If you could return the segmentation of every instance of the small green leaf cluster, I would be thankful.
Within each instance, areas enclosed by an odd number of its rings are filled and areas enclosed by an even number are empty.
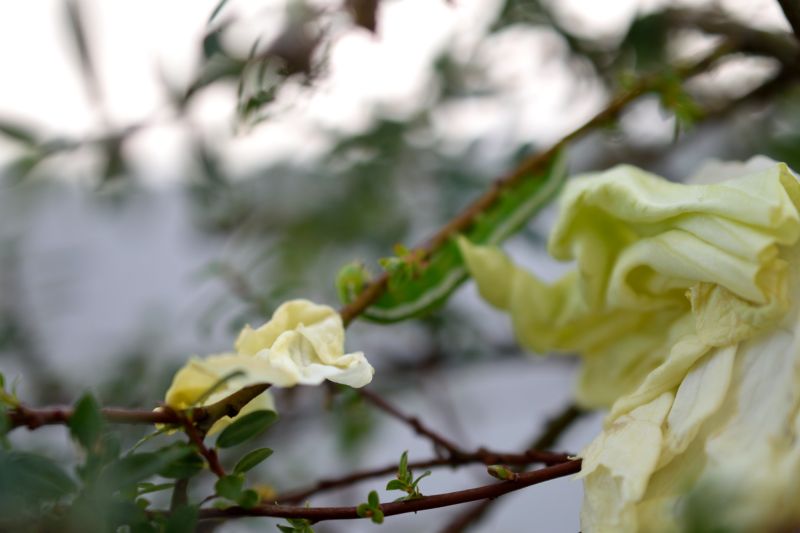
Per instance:
[[[382,524],[384,519],[384,513],[380,506],[380,500],[377,492],[373,490],[368,495],[367,503],[361,503],[357,508],[357,515],[363,518],[370,518],[374,524]]]
[[[381,258],[379,261],[381,267],[389,274],[389,284],[399,284],[418,277],[423,271],[427,265],[424,254],[421,250],[412,250],[401,244],[395,244],[394,249],[395,255],[390,257]]]
[[[395,501],[405,501],[419,498],[423,496],[419,489],[419,485],[420,481],[432,473],[427,471],[415,479],[414,479],[412,470],[408,468],[408,452],[405,450],[401,456],[396,479],[392,480],[387,483],[386,490],[397,490],[405,492],[406,496],[400,498]]]

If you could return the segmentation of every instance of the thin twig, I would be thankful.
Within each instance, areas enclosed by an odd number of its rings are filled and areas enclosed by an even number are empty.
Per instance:
[[[574,405],[570,405],[547,422],[543,432],[532,441],[533,448],[548,448],[554,446],[564,432],[586,412]],[[439,533],[461,533],[484,517],[492,506],[494,501],[487,499],[469,508],[464,513],[457,514]],[[513,463],[504,462],[508,465]]]
[[[466,455],[465,451],[460,447],[434,430],[426,426],[416,417],[405,414],[386,400],[376,393],[368,389],[358,389],[359,395],[376,407],[413,428],[416,433],[427,438],[433,442],[437,450],[444,450],[450,458],[459,457]]]
[[[505,191],[525,179],[532,177],[545,168],[555,156],[564,146],[612,120],[629,104],[644,94],[658,89],[664,80],[663,74],[644,77],[627,90],[609,102],[607,106],[582,125],[565,136],[545,151],[531,155],[509,173],[495,181],[488,190],[469,205],[460,213],[439,229],[427,242],[411,250],[425,257],[441,247],[454,235],[468,228],[479,215],[495,204]],[[365,288],[353,302],[341,308],[339,312],[345,325],[349,324],[381,296],[386,289],[388,282],[388,274],[384,272]],[[684,80],[704,71],[719,58],[731,52],[733,48],[730,42],[725,42],[707,56],[691,65],[675,67],[673,74]]]
[[[481,463],[487,465],[497,464],[518,465],[529,465],[535,463],[541,463],[547,465],[552,465],[571,461],[573,456],[569,454],[530,449],[522,453],[507,453],[491,451],[481,448],[473,452],[455,457],[444,458],[440,457],[427,460],[409,463],[408,468],[413,470],[447,466],[453,468],[469,464]],[[299,503],[320,492],[348,486],[361,481],[397,472],[398,468],[396,462],[386,466],[354,472],[344,476],[319,480],[312,486],[277,496],[276,501],[284,504],[293,503]]]
[[[577,459],[521,474],[516,479],[469,489],[422,497],[417,499],[381,504],[381,509],[386,516],[396,515],[449,506],[490,498],[495,498],[526,487],[550,480],[575,474],[580,470],[581,460]],[[275,504],[269,504],[247,509],[240,507],[231,507],[223,509],[200,509],[199,519],[210,519],[248,517],[258,516],[265,517],[298,518],[314,521],[355,519],[359,518],[356,507],[318,507],[286,506]]]
[[[219,458],[215,450],[206,446],[204,442],[205,435],[205,431],[199,430],[194,421],[189,418],[185,413],[173,410],[168,407],[162,409],[175,413],[190,441],[201,455],[205,458],[211,471],[220,478],[225,477],[226,473],[219,460]]]

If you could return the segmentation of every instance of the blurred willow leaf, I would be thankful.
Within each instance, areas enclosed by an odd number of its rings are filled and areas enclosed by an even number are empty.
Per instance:
[[[21,180],[29,176],[30,173],[42,162],[44,158],[42,154],[37,152],[22,155],[5,166],[0,173],[5,174],[16,180]]]
[[[67,19],[77,53],[87,86],[95,98],[99,97],[99,82],[96,74],[96,70],[91,56],[88,44],[86,28],[86,21],[79,0],[65,0],[65,6],[67,15]]]
[[[0,119],[0,133],[11,139],[32,147],[37,145],[38,142],[36,133],[29,127],[17,122],[6,119]]]
[[[664,13],[655,13],[638,18],[632,22],[627,34],[622,41],[621,50],[631,52],[636,70],[642,71],[660,69],[664,66],[669,25]]]
[[[211,13],[207,22],[207,24],[211,24],[214,20],[219,14],[225,6],[229,0],[220,0],[215,7]]]
[[[216,55],[225,55],[221,40],[222,29],[220,28],[206,34],[202,43],[204,56],[206,60],[210,59]]]
[[[278,416],[274,411],[264,410],[260,410],[248,414],[238,419],[225,428],[219,436],[216,443],[219,448],[226,448],[234,446],[253,438],[264,431],[277,420]]]
[[[114,136],[106,141],[103,145],[105,152],[105,163],[102,177],[103,181],[107,183],[116,178],[124,176],[128,171],[128,167],[123,152],[123,144],[124,138],[121,136]]]

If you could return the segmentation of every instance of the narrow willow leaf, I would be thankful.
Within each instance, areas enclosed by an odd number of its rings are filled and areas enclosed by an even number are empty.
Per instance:
[[[11,139],[30,146],[35,146],[37,143],[37,136],[31,129],[21,124],[7,120],[0,120],[0,133]]]
[[[251,451],[239,460],[234,469],[235,473],[240,474],[248,471],[262,462],[272,455],[273,450],[269,448],[262,448]]]
[[[66,0],[65,3],[67,14],[67,20],[85,79],[87,84],[91,91],[95,93],[99,91],[99,85],[93,61],[90,52],[87,37],[85,18],[82,12],[82,8],[78,0]],[[93,98],[99,95],[92,94]]]
[[[224,7],[227,4],[228,0],[220,0],[213,10],[208,19],[207,24],[211,24],[221,11]]]
[[[227,448],[237,445],[257,436],[264,431],[277,420],[278,416],[274,411],[264,410],[250,413],[236,420],[222,431],[218,438],[216,443],[219,448]]]

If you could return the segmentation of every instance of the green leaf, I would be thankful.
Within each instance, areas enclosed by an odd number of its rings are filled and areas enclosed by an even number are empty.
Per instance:
[[[407,468],[408,458],[408,452],[404,451],[401,456],[399,465],[398,470],[397,477],[399,480],[403,480],[407,479],[409,473]]]
[[[314,533],[311,526],[311,522],[306,519],[291,518],[286,520],[295,528],[295,533]]]
[[[250,413],[236,420],[230,425],[222,431],[217,440],[216,445],[221,448],[227,448],[237,445],[257,436],[264,431],[277,420],[278,416],[274,411],[266,410],[262,410]]]
[[[76,484],[64,471],[61,467],[46,457],[26,452],[0,450],[0,514],[7,516],[16,516],[25,509],[35,508],[42,502],[55,501],[74,492],[77,488]]]
[[[426,471],[426,472],[418,477],[411,485],[412,489],[416,489],[420,481],[426,477],[431,475],[431,471]]]
[[[94,90],[98,86],[97,78],[86,35],[85,18],[78,0],[66,0],[67,19],[78,55],[81,67],[87,82]]]
[[[164,533],[192,533],[195,531],[198,517],[198,508],[194,506],[181,506],[171,512],[164,525]]]
[[[218,479],[215,484],[215,491],[218,496],[234,501],[238,501],[242,493],[244,482],[244,476],[237,474],[232,475],[228,475]]]
[[[248,471],[272,455],[273,450],[269,448],[260,448],[250,452],[240,459],[234,468],[235,473],[240,474]]]
[[[366,518],[371,516],[371,510],[370,506],[366,503],[362,503],[357,506],[356,510],[359,517]]]
[[[386,490],[396,490],[405,491],[407,485],[402,481],[398,479],[393,479],[388,482],[386,486]]]
[[[379,497],[377,492],[373,490],[368,495],[368,503],[371,508],[374,509],[378,508],[380,504]]]
[[[224,7],[228,1],[229,0],[220,0],[213,10],[209,17],[207,24],[210,24],[217,16]]]
[[[103,430],[105,424],[101,413],[99,404],[91,394],[86,393],[76,402],[73,415],[69,421],[69,426],[71,434],[75,440],[79,442],[84,449],[91,451],[95,446]]]
[[[373,523],[378,524],[382,524],[384,520],[384,514],[382,510],[378,509],[373,509],[371,519]]]
[[[18,123],[7,120],[0,120],[0,133],[14,140],[30,146],[35,146],[37,143],[37,138],[31,129]]]
[[[138,484],[136,490],[136,494],[139,496],[150,493],[157,492],[169,489],[175,486],[175,483],[168,483],[156,484],[147,482],[143,482]]]
[[[188,446],[182,447],[168,446],[156,452],[129,455],[109,464],[101,473],[99,483],[111,492],[134,485],[155,475],[172,463],[193,452]]]
[[[260,496],[256,491],[251,489],[247,489],[242,492],[239,497],[237,501],[240,506],[246,509],[250,509],[256,506],[260,501]]]

